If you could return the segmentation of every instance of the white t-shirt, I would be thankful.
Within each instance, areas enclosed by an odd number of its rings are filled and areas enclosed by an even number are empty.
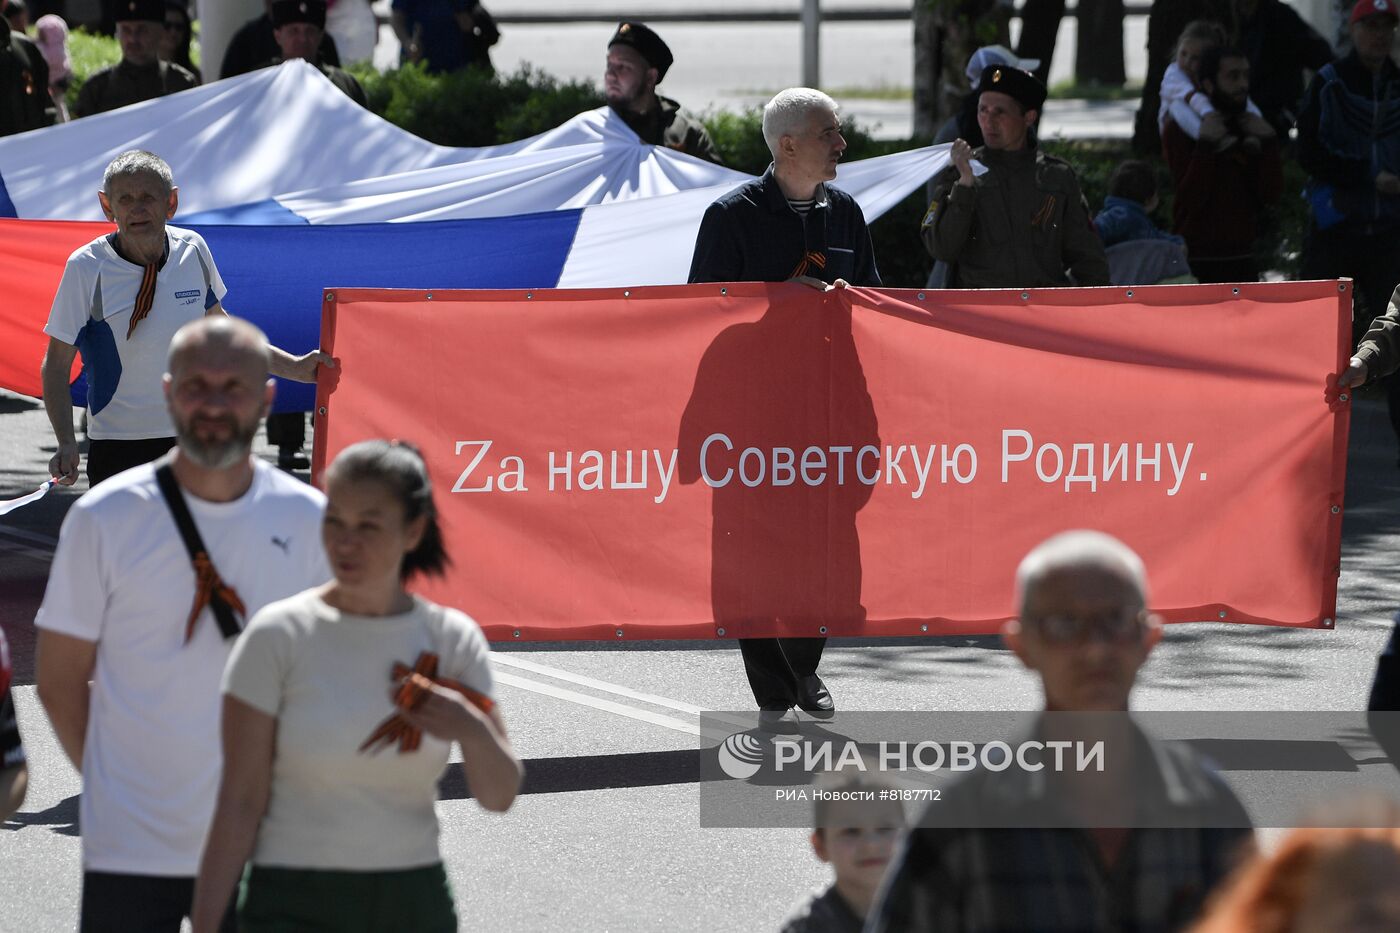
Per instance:
[[[386,617],[355,616],[335,610],[312,591],[269,605],[255,617],[233,651],[224,678],[224,692],[278,720],[269,805],[259,830],[252,862],[266,866],[366,871],[404,869],[440,862],[436,814],[437,783],[449,760],[450,744],[424,734],[419,749],[401,755],[396,742],[376,753],[357,751],[379,724],[396,711],[389,697],[395,661],[412,667],[424,650],[439,654],[438,676],[454,679],[487,696],[494,695],[488,644],[479,626],[463,613],[416,598],[410,612]]]
[[[120,473],[76,501],[65,519],[36,626],[98,643],[82,771],[83,787],[80,809],[84,865],[89,870],[164,876],[194,876],[214,807],[221,770],[219,681],[232,645],[223,639],[210,609],[202,612],[186,645],[186,622],[195,594],[195,576],[186,550],[154,478],[155,465],[148,464]],[[184,495],[214,565],[224,581],[235,589],[251,614],[268,603],[326,581],[330,576],[319,534],[325,498],[318,491],[258,461],[250,489],[235,502],[213,503]]]
[[[119,257],[107,234],[76,250],[68,259],[44,333],[79,349],[86,367],[88,384],[89,437],[96,439],[137,439],[174,436],[174,430],[163,395],[161,382],[172,337],[182,325],[197,319],[225,297],[227,291],[204,240],[194,232],[167,225],[168,258],[157,274],[155,295],[149,315],[140,321],[128,340],[127,331],[144,275],[144,267]]]

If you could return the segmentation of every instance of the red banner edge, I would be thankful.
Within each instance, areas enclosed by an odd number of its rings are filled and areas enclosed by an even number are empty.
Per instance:
[[[311,482],[314,487],[322,490],[328,440],[331,387],[332,379],[319,371],[316,387],[315,412],[313,418],[313,441]],[[336,318],[338,290],[331,288],[324,291],[321,320],[320,349],[333,357],[335,353]]]
[[[875,620],[847,624],[833,623],[809,628],[791,625],[776,629],[757,627],[719,634],[722,627],[713,622],[661,623],[588,623],[557,625],[542,625],[478,622],[491,643],[603,641],[619,642],[696,640],[721,642],[753,637],[922,638],[988,636],[1000,634],[1005,618],[961,620],[931,617]],[[1268,626],[1278,628],[1315,629],[1332,627],[1333,615],[1322,615],[1301,621],[1287,622],[1246,614],[1227,604],[1206,605],[1153,610],[1168,624],[1214,623]]]
[[[1328,506],[1332,513],[1328,525],[1324,551],[1328,562],[1322,569],[1322,599],[1316,628],[1335,628],[1341,557],[1342,524],[1345,512],[1345,492],[1352,393],[1348,393],[1348,401],[1335,406],[1333,422],[1332,471]],[[1337,317],[1336,374],[1344,373],[1348,367],[1352,349],[1353,281],[1347,278],[1336,279],[1337,289]]]

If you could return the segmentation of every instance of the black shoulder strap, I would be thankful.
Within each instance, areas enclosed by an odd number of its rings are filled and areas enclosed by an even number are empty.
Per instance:
[[[155,474],[158,486],[171,513],[191,561],[192,566],[197,568],[201,558],[212,566],[207,551],[168,462],[156,468]],[[216,587],[209,597],[209,606],[213,612],[221,633],[225,639],[236,637],[242,629],[232,608]]]

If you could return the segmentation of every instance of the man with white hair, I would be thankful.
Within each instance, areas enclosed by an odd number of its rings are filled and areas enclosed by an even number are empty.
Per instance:
[[[1121,541],[1097,531],[1068,531],[1052,537],[1028,553],[1016,573],[1018,618],[1005,624],[1003,639],[1024,665],[1040,677],[1045,709],[1033,734],[1039,738],[1104,740],[1106,769],[1076,773],[1051,767],[980,771],[947,789],[944,803],[934,803],[897,856],[866,930],[1025,930],[1048,931],[1177,930],[1188,926],[1252,839],[1248,815],[1223,780],[1182,743],[1164,744],[1138,729],[1126,714],[1136,675],[1161,636],[1161,619],[1149,611],[1146,573],[1141,559]]]
[[[850,195],[829,185],[847,143],[841,134],[836,102],[818,90],[794,88],[780,92],[764,108],[763,133],[774,160],[763,176],[721,197],[707,209],[698,234],[689,277],[690,283],[797,280],[817,288],[881,285],[869,233],[860,207]],[[738,638],[748,678],[765,729],[789,731],[796,727],[795,706],[821,720],[835,715],[835,702],[817,670],[826,639],[821,637]],[[857,598],[849,611],[860,612]]]
[[[319,536],[324,496],[251,455],[253,440],[272,401],[275,383],[267,377],[270,349],[261,331],[245,321],[218,315],[188,323],[171,338],[162,392],[179,444],[161,461],[127,470],[78,500],[65,517],[37,624],[37,690],[63,751],[84,779],[81,806],[83,880],[80,932],[178,931],[192,904],[194,879],[214,807],[221,766],[219,685],[226,660],[243,623],[262,607],[325,581],[330,575]]]
[[[70,485],[77,480],[80,456],[73,428],[70,376],[75,356],[81,352],[86,369],[89,449],[87,469],[90,487],[130,467],[151,461],[175,446],[174,430],[161,393],[161,376],[171,338],[182,325],[205,316],[226,314],[222,304],[227,292],[205,240],[193,231],[166,225],[177,210],[178,194],[169,165],[153,153],[135,149],[118,155],[107,167],[98,197],[104,213],[118,228],[77,249],[68,259],[44,331],[50,338],[41,370],[44,404],[58,443],[49,470],[61,485]],[[270,348],[270,374],[303,382],[315,382],[318,365],[334,365],[329,356],[317,350],[295,357],[275,347]]]
[[[841,131],[837,102],[824,93],[809,88],[791,88],[778,93],[763,109],[763,135],[774,160],[761,179],[745,184],[714,202],[706,211],[698,233],[689,276],[689,282],[782,281],[796,278],[812,284],[879,286],[881,282],[863,212],[851,196],[827,183],[835,179],[838,163],[847,145]]]

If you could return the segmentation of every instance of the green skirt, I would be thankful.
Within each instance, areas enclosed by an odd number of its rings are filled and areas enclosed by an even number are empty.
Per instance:
[[[238,905],[238,928],[241,933],[312,933],[316,931],[343,933],[455,933],[458,927],[452,890],[442,863],[428,866],[404,870],[376,871],[316,870],[251,866],[244,877]]]

